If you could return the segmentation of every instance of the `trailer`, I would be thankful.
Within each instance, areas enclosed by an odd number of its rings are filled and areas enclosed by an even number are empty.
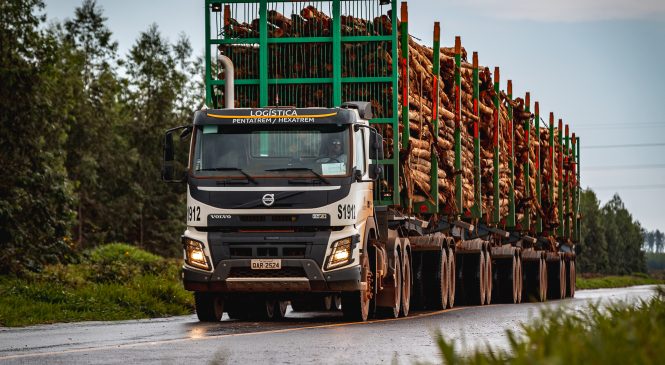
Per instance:
[[[530,95],[513,100],[511,80],[506,93],[500,90],[500,72],[479,65],[476,51],[470,63],[458,37],[453,48],[440,47],[440,25],[435,22],[432,48],[418,44],[408,33],[408,6],[395,0],[336,0],[305,2],[253,0],[205,0],[206,74],[206,108],[196,112],[192,124],[171,129],[165,133],[163,180],[187,184],[187,228],[182,237],[184,287],[193,292],[200,321],[219,321],[225,311],[231,319],[282,319],[289,301],[294,310],[341,310],[348,320],[365,321],[369,318],[408,316],[412,309],[440,310],[459,304],[484,305],[493,302],[518,303],[524,300],[558,299],[574,295],[575,269],[574,245],[579,239],[579,139],[550,115],[548,128],[542,128],[538,102],[531,114]],[[174,135],[190,139],[189,160],[181,165],[174,158]]]

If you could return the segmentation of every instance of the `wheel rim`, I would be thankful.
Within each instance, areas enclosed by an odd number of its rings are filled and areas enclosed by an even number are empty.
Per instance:
[[[519,273],[517,262],[517,258],[513,255],[512,262],[512,287],[513,303],[517,303],[518,297],[518,289],[519,281],[518,277]]]
[[[397,258],[397,262],[395,264],[395,286],[394,290],[395,292],[394,298],[395,300],[393,310],[393,316],[396,317],[399,315],[401,303],[402,281],[401,259]]]
[[[404,258],[403,263],[402,278],[401,312],[405,318],[408,315],[410,307],[411,285],[411,276],[410,257],[407,253]]]
[[[440,259],[441,263],[440,282],[441,292],[441,309],[446,309],[448,304],[449,294],[449,280],[450,280],[449,276],[450,270],[449,272],[448,258],[445,249],[441,251],[441,255]]]
[[[560,267],[560,279],[561,293],[560,298],[563,299],[565,298],[566,290],[567,290],[567,286],[565,274],[565,262],[563,258],[559,261]]]
[[[448,251],[448,257],[449,263],[448,267],[449,273],[448,277],[449,279],[449,298],[448,303],[449,309],[454,307],[456,291],[456,264],[454,251],[450,248]]]
[[[364,285],[364,290],[360,290],[361,312],[361,320],[366,321],[369,315],[370,300],[371,302],[373,292],[372,287],[372,274],[369,265],[369,261],[366,255],[365,255],[362,261],[362,265],[363,281],[367,285]]]
[[[486,304],[491,304],[492,296],[493,284],[492,263],[489,251],[485,253],[486,269],[486,285],[487,289],[486,294]]]
[[[518,255],[517,262],[518,275],[517,278],[518,282],[517,303],[521,303],[522,299],[523,287],[523,264],[521,259]]]
[[[484,305],[486,297],[486,268],[485,257],[484,252],[480,251],[479,272],[479,289],[480,293],[479,294],[480,298],[479,299],[480,305]]]

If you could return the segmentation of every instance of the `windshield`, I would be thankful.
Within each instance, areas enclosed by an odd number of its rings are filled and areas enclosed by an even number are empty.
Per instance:
[[[295,176],[299,177],[344,176],[348,175],[350,162],[349,125],[313,125],[266,126],[210,125],[197,126],[194,155],[192,163],[193,175],[201,177],[216,176],[246,177],[244,178]]]

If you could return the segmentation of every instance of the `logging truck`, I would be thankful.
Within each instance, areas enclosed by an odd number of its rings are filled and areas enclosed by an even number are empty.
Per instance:
[[[220,321],[224,312],[232,319],[279,319],[285,315],[289,302],[294,310],[341,310],[348,320],[365,321],[369,318],[408,316],[411,309],[441,310],[461,304],[518,303],[524,300],[541,301],[575,295],[575,244],[579,238],[579,139],[550,114],[548,126],[542,126],[538,102],[532,114],[530,96],[513,98],[511,81],[506,92],[500,91],[499,71],[479,66],[477,52],[469,64],[458,36],[454,48],[440,47],[440,25],[435,22],[432,47],[423,46],[408,36],[408,5],[391,0],[333,0],[305,3],[238,0],[231,1],[205,0],[206,74],[206,106],[195,113],[192,123],[165,132],[162,179],[187,185],[186,229],[181,238],[184,260],[182,278],[186,289],[194,292],[196,312],[200,321]],[[177,142],[187,143],[187,161],[177,159]]]

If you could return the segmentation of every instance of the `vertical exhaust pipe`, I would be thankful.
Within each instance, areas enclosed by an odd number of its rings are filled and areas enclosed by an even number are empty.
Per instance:
[[[234,109],[234,102],[235,98],[234,93],[234,68],[233,63],[230,58],[224,55],[219,55],[219,60],[221,63],[224,70],[225,82],[225,88],[224,92],[225,98],[225,109]]]

